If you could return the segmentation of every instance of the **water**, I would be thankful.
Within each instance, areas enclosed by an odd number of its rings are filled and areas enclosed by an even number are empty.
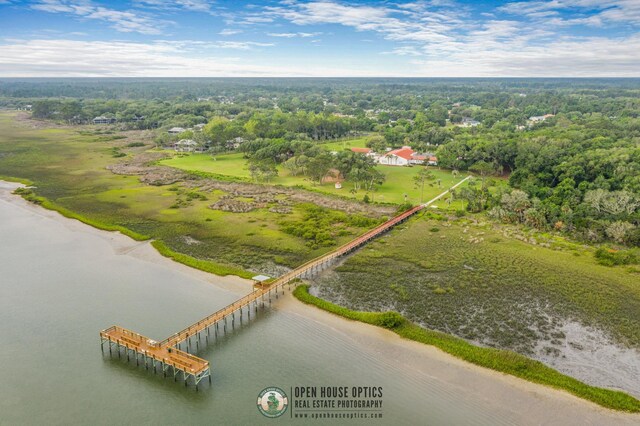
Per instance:
[[[176,268],[117,253],[107,234],[83,231],[83,225],[52,219],[52,212],[40,213],[0,198],[0,401],[0,425],[139,424],[329,424],[462,424],[495,425],[558,420],[565,424],[596,419],[615,420],[630,424],[640,418],[614,415],[578,401],[546,399],[496,381],[496,395],[486,395],[481,388],[485,375],[466,384],[464,374],[475,377],[468,367],[453,371],[449,377],[429,374],[429,362],[441,362],[423,358],[419,349],[406,349],[398,342],[388,344],[383,338],[344,331],[361,326],[331,317],[328,324],[324,313],[304,314],[306,309],[288,298],[283,299],[197,354],[212,364],[213,385],[203,382],[199,392],[122,359],[101,354],[98,331],[115,323],[156,339],[163,338],[239,297],[236,293]],[[278,419],[266,419],[256,409],[257,394],[265,387],[278,386],[288,391],[295,386],[383,386],[383,420],[305,421],[289,418],[290,411]],[[559,413],[546,414],[548,406],[559,408]]]

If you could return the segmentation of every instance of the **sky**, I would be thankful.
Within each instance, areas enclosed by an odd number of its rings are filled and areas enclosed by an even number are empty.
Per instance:
[[[487,0],[382,0],[370,1],[314,0],[235,1],[223,0],[107,0],[0,0],[0,77],[263,77],[267,76],[328,77],[640,77],[640,0]]]

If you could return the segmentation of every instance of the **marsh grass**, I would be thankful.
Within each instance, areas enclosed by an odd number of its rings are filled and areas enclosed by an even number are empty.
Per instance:
[[[190,267],[221,276],[234,275],[244,278],[249,279],[254,275],[252,272],[241,269],[228,266],[209,261],[199,259],[183,254],[175,252],[168,247],[161,241],[156,240],[151,243],[154,248],[162,255]]]
[[[640,348],[640,289],[637,272],[631,269],[613,268],[598,265],[592,255],[575,255],[575,249],[547,248],[512,239],[487,225],[475,224],[465,219],[447,221],[436,219],[431,211],[369,244],[336,268],[318,278],[315,283],[320,297],[343,304],[352,310],[381,311],[392,307],[413,321],[431,329],[449,333],[488,346],[511,350],[528,355],[533,354],[539,341],[562,342],[554,335],[565,322],[574,320],[599,329],[621,346]]]
[[[270,273],[277,264],[280,272],[285,267],[294,267],[328,251],[335,245],[345,243],[350,235],[335,235],[333,246],[308,247],[304,238],[284,232],[281,227],[282,215],[270,212],[266,208],[240,214],[215,210],[208,207],[226,193],[218,190],[202,191],[194,184],[202,177],[211,177],[203,172],[194,172],[188,182],[164,186],[152,186],[141,183],[138,176],[113,175],[106,167],[123,160],[112,156],[114,152],[120,152],[131,158],[141,152],[135,132],[127,132],[127,139],[109,137],[104,139],[104,133],[72,128],[41,129],[32,127],[28,122],[18,122],[14,113],[0,111],[0,173],[11,180],[34,186],[29,193],[32,201],[101,229],[121,232],[138,240],[150,238],[161,241],[172,251],[203,261],[226,266],[231,270],[238,270]],[[292,203],[292,212],[285,218],[295,222],[303,217],[303,209]],[[184,243],[187,237],[199,243],[195,244]],[[221,177],[232,180],[233,176]]]
[[[460,338],[439,332],[425,329],[411,322],[396,312],[365,312],[351,310],[311,295],[308,291],[309,285],[300,285],[292,292],[298,300],[349,319],[387,328],[404,338],[437,347],[447,353],[473,364],[518,377],[536,383],[563,390],[607,408],[630,412],[640,412],[640,401],[624,392],[610,390],[591,386],[569,376],[563,374],[541,363],[514,352],[490,348],[486,348],[473,345]]]

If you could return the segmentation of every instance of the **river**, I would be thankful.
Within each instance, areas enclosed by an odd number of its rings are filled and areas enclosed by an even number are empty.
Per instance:
[[[0,425],[138,424],[227,424],[422,424],[433,425],[462,424],[485,425],[516,424],[640,424],[640,416],[615,413],[569,395],[467,364],[430,347],[402,340],[390,332],[339,318],[300,303],[289,294],[280,297],[273,305],[196,354],[211,362],[213,384],[203,382],[198,392],[126,360],[100,353],[98,331],[112,325],[120,325],[159,340],[221,307],[250,290],[248,282],[232,277],[220,278],[195,271],[162,258],[146,243],[138,243],[119,234],[100,231],[30,204],[9,193],[16,185],[0,182]],[[383,388],[382,419],[329,421],[291,418],[292,407],[279,419],[268,419],[258,412],[256,404],[258,393],[268,386],[277,386],[289,393],[295,386],[371,386]]]

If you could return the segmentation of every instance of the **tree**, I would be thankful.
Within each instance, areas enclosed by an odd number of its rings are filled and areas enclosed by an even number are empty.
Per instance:
[[[432,171],[425,167],[420,169],[418,173],[413,177],[414,182],[414,186],[417,190],[418,187],[421,191],[420,200],[421,205],[423,202],[424,186],[426,182],[431,181],[436,179],[436,177]]]
[[[510,193],[506,193],[502,195],[501,202],[502,207],[509,212],[512,212],[516,214],[521,223],[524,219],[524,215],[525,211],[531,207],[531,202],[529,198],[528,194],[521,190],[515,189]]]
[[[627,234],[635,228],[635,226],[629,222],[617,221],[608,225],[605,232],[612,240],[619,243],[623,243]]]
[[[481,160],[473,164],[469,169],[469,170],[474,172],[480,174],[483,188],[486,187],[485,183],[486,177],[490,175],[495,174],[496,170],[495,166],[485,161]]]
[[[332,168],[334,159],[331,153],[325,152],[321,152],[316,156],[309,160],[307,164],[307,174],[310,179],[314,182],[321,184],[323,178],[327,175],[328,171]]]
[[[263,160],[249,159],[249,171],[252,178],[257,181],[261,181],[268,182],[278,175],[277,167],[275,162],[269,159]]]
[[[227,118],[223,117],[213,117],[205,126],[202,131],[212,142],[216,147],[222,147],[230,138],[227,132],[227,128],[230,122]]]
[[[376,191],[378,187],[384,183],[386,179],[386,175],[377,169],[376,168],[372,168],[367,171],[365,183],[365,189],[368,191]]]
[[[385,152],[385,150],[387,146],[387,144],[384,137],[377,135],[375,136],[369,137],[366,142],[366,146],[372,149],[374,152],[381,153]]]

